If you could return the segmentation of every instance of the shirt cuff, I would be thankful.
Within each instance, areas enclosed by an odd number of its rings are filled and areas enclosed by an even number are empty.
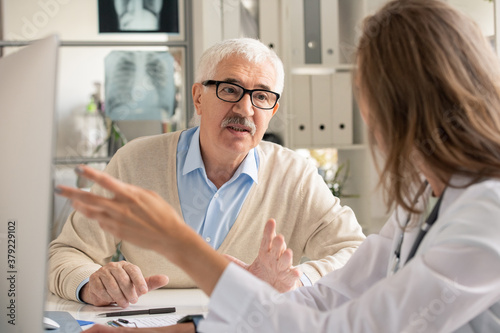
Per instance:
[[[322,278],[321,274],[319,272],[316,267],[313,266],[310,261],[304,263],[297,266],[296,266],[303,274],[307,276],[307,278],[311,283],[312,284],[316,283],[318,280]]]
[[[302,282],[303,286],[312,286],[312,282],[311,281],[304,272],[300,277],[300,281]]]
[[[199,329],[200,323],[205,319],[202,317],[197,317],[193,318],[193,323],[195,327],[195,332],[197,333],[199,332],[198,327]]]
[[[87,303],[82,300],[81,300],[80,296],[80,292],[83,287],[89,282],[89,278],[86,278],[79,284],[76,290],[76,297],[79,302],[87,304]]]

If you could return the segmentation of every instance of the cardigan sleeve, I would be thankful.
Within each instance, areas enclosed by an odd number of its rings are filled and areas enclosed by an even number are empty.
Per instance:
[[[120,240],[116,239],[110,234],[103,231],[96,220],[89,219],[80,213],[74,211],[68,218],[59,236],[49,244],[49,290],[60,297],[71,300],[78,301],[76,292],[81,282],[87,278],[105,264],[111,261],[111,257],[116,253],[116,247]],[[119,153],[117,153],[107,166],[105,172],[119,179]],[[108,194],[100,187],[94,184],[91,189],[92,192],[105,196]]]
[[[346,206],[342,206],[339,199],[334,197],[315,166],[310,162],[295,152],[283,147],[267,142],[262,142],[259,146],[259,183],[253,196],[248,201],[248,207],[241,212],[242,217],[256,221],[264,221],[270,218],[275,218],[277,225],[276,232],[284,236],[288,247],[293,250],[293,261],[313,284],[329,272],[342,268],[365,238],[361,227],[358,223],[352,209]],[[253,228],[257,223],[253,223],[246,228]]]
[[[344,266],[359,246],[365,237],[352,209],[347,206],[342,206],[340,200],[333,196],[320,175],[314,170],[305,173],[300,183],[301,207],[298,217],[301,221],[300,228],[305,230],[302,235],[306,236],[304,254],[309,260],[300,265],[299,268],[313,284],[328,273]]]

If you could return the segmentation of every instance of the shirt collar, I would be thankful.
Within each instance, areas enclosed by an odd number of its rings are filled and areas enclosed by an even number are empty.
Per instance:
[[[185,175],[195,170],[200,168],[204,170],[204,166],[201,154],[199,142],[200,132],[199,126],[194,133],[190,141],[183,169],[182,175]]]
[[[202,159],[199,141],[200,135],[200,131],[199,126],[194,133],[189,144],[188,150],[183,168],[182,175],[185,175],[197,169],[202,169],[206,173],[205,167]],[[258,183],[258,161],[256,157],[257,152],[253,147],[249,152],[236,171],[232,178],[232,179],[236,179],[240,174],[247,174],[256,183]]]
[[[257,153],[254,147],[248,153],[236,172],[235,175],[240,175],[237,173],[243,173],[248,175],[254,182],[254,183],[258,184],[258,167],[259,165],[256,156]]]

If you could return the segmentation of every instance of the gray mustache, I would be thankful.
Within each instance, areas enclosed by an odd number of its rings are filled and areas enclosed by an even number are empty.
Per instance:
[[[238,125],[242,125],[246,127],[250,128],[250,133],[253,137],[256,131],[256,125],[251,121],[246,118],[239,117],[235,116],[231,116],[224,119],[221,124],[221,128],[224,128],[234,124]]]

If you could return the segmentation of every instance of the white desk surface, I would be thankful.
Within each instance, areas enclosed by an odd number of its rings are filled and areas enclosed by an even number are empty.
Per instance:
[[[208,312],[208,305],[209,299],[200,289],[158,289],[150,292],[140,297],[138,302],[125,309],[116,306],[98,307],[62,299],[53,294],[49,293],[46,304],[45,310],[50,311],[67,311],[77,320],[91,321],[97,323],[105,324],[110,318],[96,316],[101,313],[125,310],[123,311],[132,310],[147,309],[151,308],[176,307],[176,313],[183,316],[189,314],[198,314]],[[91,327],[87,325],[81,328],[85,329]],[[143,315],[137,317],[148,316]]]

